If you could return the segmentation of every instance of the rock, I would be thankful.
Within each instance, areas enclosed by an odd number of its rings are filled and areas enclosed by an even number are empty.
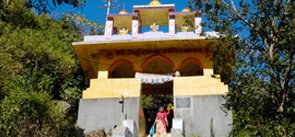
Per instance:
[[[99,130],[87,132],[85,133],[85,137],[107,137],[105,132],[104,129],[97,129]]]
[[[65,112],[68,112],[71,106],[71,104],[67,103],[69,102],[56,100],[56,102],[62,106]]]
[[[132,137],[132,134],[130,130],[126,127],[122,126],[117,126],[119,127],[116,127],[113,131],[112,137]]]

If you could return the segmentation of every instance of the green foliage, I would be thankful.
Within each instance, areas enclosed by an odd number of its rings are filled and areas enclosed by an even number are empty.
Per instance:
[[[213,53],[213,60],[216,73],[221,73],[224,81],[229,82],[230,88],[230,92],[227,97],[226,108],[233,111],[234,125],[234,136],[294,136],[295,127],[295,100],[295,58],[295,47],[294,43],[295,37],[295,11],[295,2],[286,0],[279,1],[279,0],[268,1],[254,0],[253,1],[241,0],[236,1],[230,0],[223,0],[219,1],[215,0],[190,0],[191,7],[202,10],[205,20],[203,24],[206,28],[220,32],[221,37],[215,40],[215,45],[212,49]]]
[[[169,105],[168,104],[173,102],[173,98],[172,95],[162,95],[158,94],[160,95],[142,95],[141,98],[141,104],[144,109],[152,110],[156,110],[154,111],[157,112],[159,108],[159,107],[163,106],[162,107]]]
[[[0,136],[50,136],[54,137],[63,136],[82,136],[82,132],[75,126],[77,115],[78,105],[78,101],[81,96],[81,91],[87,87],[87,81],[79,64],[75,56],[71,43],[79,40],[82,34],[74,25],[64,18],[60,20],[53,20],[47,15],[43,14],[39,15],[35,15],[33,10],[29,7],[27,1],[17,0],[11,0],[0,5],[0,85]],[[63,107],[62,103],[69,104],[70,108]]]
[[[4,2],[4,3],[0,5],[0,25],[1,29],[0,30],[0,34],[5,34],[10,32],[10,30],[15,28],[16,27],[24,28],[31,27],[36,27],[36,22],[34,13],[30,10],[28,10],[26,2],[25,2],[21,0],[10,0],[8,4],[8,2]]]
[[[184,24],[181,25],[192,27],[190,28],[194,28],[194,23],[192,18],[190,18],[192,17],[187,15],[183,17],[184,19]]]
[[[43,13],[47,13],[51,11],[54,6],[55,8],[55,6],[64,4],[71,5],[74,7],[80,7],[84,5],[85,3],[86,5],[86,0],[27,0],[27,4],[26,4],[28,8],[32,8],[36,10],[39,14]]]
[[[200,137],[198,134],[194,133],[193,134],[192,132],[191,137]]]
[[[78,30],[81,34],[94,35],[102,35],[104,30],[104,25],[101,25],[96,22],[91,21],[87,19],[82,15],[76,14],[66,14],[64,16],[68,22],[74,26],[76,30]]]
[[[32,29],[28,28],[24,29],[17,28],[7,34],[0,37],[0,43],[1,47],[0,53],[4,55],[9,57],[8,59],[15,64],[14,70],[6,67],[7,66],[11,66],[10,62],[3,62],[3,66],[10,71],[15,72],[14,75],[20,74],[22,78],[21,78],[14,84],[19,84],[20,87],[27,87],[29,91],[45,91],[54,93],[54,98],[58,98],[59,94],[68,87],[79,85],[76,80],[82,80],[81,76],[77,76],[79,69],[78,64],[73,53],[73,50],[70,42],[77,40],[78,35],[73,31],[67,30],[69,31],[64,30],[62,25],[59,24],[59,22],[49,20],[47,16],[43,15],[36,18],[37,22],[44,28]],[[2,80],[7,80],[4,74]],[[9,89],[10,87],[5,88]]]
[[[0,117],[0,135],[3,136],[65,136],[62,134],[66,133],[62,130],[66,130],[67,124],[66,115],[62,107],[51,100],[49,95],[45,92],[39,92],[41,93],[33,92],[21,92],[15,91],[4,98],[1,102],[0,107],[1,114]]]
[[[152,96],[142,95],[141,100],[141,105],[145,108],[152,108],[153,106],[152,101],[153,103],[153,97]]]

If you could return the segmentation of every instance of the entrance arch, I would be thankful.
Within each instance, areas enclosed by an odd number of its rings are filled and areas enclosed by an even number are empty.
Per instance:
[[[157,56],[152,56],[148,58],[143,63],[141,66],[142,72],[145,73],[160,74],[164,74],[173,73],[175,67],[172,61],[167,57],[163,55],[155,55]]]
[[[146,128],[145,130],[147,134],[149,130],[154,123],[159,107],[163,106],[166,110],[168,104],[173,104],[173,81],[169,81],[169,82],[160,83],[148,84],[143,83],[141,87],[141,101],[144,114]],[[174,73],[175,67],[173,62],[167,57],[163,55],[153,55],[155,56],[151,56],[145,60],[141,66],[142,73],[155,74],[155,78],[159,75],[170,75]],[[174,116],[172,112],[169,116],[168,120],[169,126],[167,126],[167,129],[169,133],[172,126],[172,120]],[[151,79],[153,79],[153,76],[151,76]]]
[[[115,61],[109,68],[109,74],[109,78],[134,78],[135,75],[134,68],[133,64],[129,61],[124,59],[122,59]]]

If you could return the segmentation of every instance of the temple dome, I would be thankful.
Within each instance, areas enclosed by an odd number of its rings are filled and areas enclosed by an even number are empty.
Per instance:
[[[120,15],[127,14],[129,13],[125,10],[121,10],[119,13]]]
[[[152,6],[160,6],[162,4],[157,0],[153,0],[152,3],[151,1],[149,5]]]
[[[190,9],[189,8],[185,8],[181,11],[184,12],[190,12]]]

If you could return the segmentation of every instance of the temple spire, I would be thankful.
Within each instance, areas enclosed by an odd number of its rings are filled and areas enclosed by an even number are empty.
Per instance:
[[[151,1],[149,5],[152,6],[160,6],[162,4],[157,0],[153,0],[152,3]]]

